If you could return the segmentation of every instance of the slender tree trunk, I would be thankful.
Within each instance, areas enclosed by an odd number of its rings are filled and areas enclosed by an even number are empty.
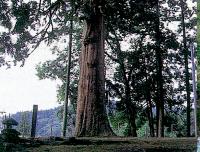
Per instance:
[[[92,8],[91,10],[95,10],[95,12],[91,12],[90,20],[86,20],[84,32],[84,39],[80,61],[80,74],[78,90],[78,97],[77,110],[76,121],[75,136],[109,136],[114,135],[110,127],[108,119],[106,114],[105,103],[105,77],[104,54],[104,20],[101,11],[99,7],[103,5],[100,0],[90,0],[90,4]]]
[[[185,78],[186,90],[187,106],[187,135],[188,137],[192,136],[190,134],[191,118],[190,114],[191,110],[190,95],[190,88],[189,77],[188,60],[188,53],[187,44],[185,26],[185,19],[184,10],[185,12],[183,0],[180,1],[181,5],[181,19],[183,34],[183,48],[185,69]]]
[[[163,86],[163,74],[162,76],[163,64],[162,54],[161,44],[160,39],[161,41],[160,23],[160,17],[159,0],[157,0],[157,6],[156,10],[157,16],[155,28],[156,36],[155,34],[156,42],[156,52],[157,66],[156,64],[157,70],[157,87],[158,99],[157,103],[158,117],[158,137],[164,137],[164,126],[163,122],[164,112],[164,103]]]
[[[125,102],[127,110],[128,116],[129,125],[128,132],[128,136],[137,137],[137,134],[136,129],[137,131],[135,120],[136,122],[136,114],[135,107],[131,100],[130,90],[129,86],[126,86],[126,97]]]
[[[146,87],[148,88],[147,91],[146,102],[147,100],[147,110],[148,108],[147,112],[149,124],[150,132],[150,136],[153,137],[155,136],[154,131],[153,115],[152,108],[152,106],[151,97],[150,92],[148,84]]]
[[[198,45],[197,50],[197,62],[198,60],[197,69],[197,136],[200,136],[200,120],[199,122],[200,118],[200,45]],[[200,44],[200,3],[197,4],[197,10],[198,8],[197,13],[198,18],[197,22],[198,20],[197,25],[197,44]]]
[[[193,113],[195,114],[193,114],[194,118],[194,129],[195,137],[197,137],[197,95],[196,80],[196,73],[195,75],[196,67],[195,63],[194,59],[195,61],[195,57],[194,53],[195,54],[194,46],[193,44],[189,44],[191,45],[190,47],[191,53],[192,69],[192,82],[193,90],[194,98],[193,96],[194,109]]]
[[[137,130],[135,120],[136,122],[136,113],[134,109],[134,107],[131,103],[127,104],[129,105],[127,108],[128,113],[129,113],[128,117],[129,121],[128,136],[135,137],[137,137],[137,131],[136,133]]]
[[[159,103],[158,96],[157,94],[156,100],[157,98],[156,103],[156,137],[158,137],[159,125],[159,114],[160,114],[159,112],[160,108],[159,110],[159,105],[158,101]]]
[[[149,105],[149,123],[150,131],[150,135],[151,137],[155,137],[154,126],[153,118],[152,105],[151,101],[150,99],[148,103]]]
[[[153,114],[152,109],[151,94],[150,88],[151,88],[148,78],[147,74],[148,72],[147,73],[147,69],[145,66],[145,72],[146,86],[145,85],[146,89],[145,87],[146,94],[147,110],[147,115],[149,123],[150,132],[150,136],[153,137],[155,136],[154,129]],[[146,65],[148,64],[146,58],[145,61],[145,65]]]
[[[71,18],[70,23],[70,28],[69,32],[70,30],[69,37],[69,45],[68,56],[67,71],[66,76],[67,76],[66,80],[65,95],[64,105],[63,120],[63,132],[62,134],[64,138],[66,135],[67,126],[68,106],[68,100],[69,92],[70,78],[71,62],[71,57],[72,47],[72,43],[73,27],[73,18]]]

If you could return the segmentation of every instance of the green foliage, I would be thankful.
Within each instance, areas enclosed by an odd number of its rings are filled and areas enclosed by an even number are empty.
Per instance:
[[[53,55],[55,56],[55,59],[51,60],[49,60],[43,63],[39,63],[36,67],[37,73],[36,75],[41,79],[45,79],[58,80],[62,83],[58,85],[57,94],[57,99],[59,103],[63,103],[65,96],[66,79],[67,67],[67,59],[68,47],[63,48],[59,48],[57,44],[53,46],[51,50]],[[74,109],[76,109],[77,91],[78,84],[79,66],[78,59],[81,47],[80,37],[82,30],[82,25],[75,22],[74,27],[72,51],[71,67],[70,80],[70,86],[69,95],[70,101],[73,105]],[[64,41],[64,44],[66,44],[66,41]],[[59,44],[63,44],[63,41],[62,43]]]
[[[39,46],[42,41],[46,42],[49,45],[55,42],[68,35],[69,31],[69,21],[72,14],[74,19],[77,23],[78,19],[77,16],[80,17],[80,15],[89,11],[81,11],[85,6],[89,6],[88,3],[75,0],[71,1],[55,0],[57,1],[47,1],[43,0],[39,1],[34,0],[30,1],[20,0],[22,1],[8,0],[6,1],[0,1],[0,26],[4,28],[4,32],[0,32],[0,48],[1,52],[0,57],[0,66],[6,65],[11,67],[12,63],[16,64],[21,61],[23,65],[26,58]],[[8,55],[11,57],[8,62],[4,55]],[[102,3],[98,5],[103,5]],[[93,9],[89,7],[90,10]],[[97,9],[99,9],[97,5]]]
[[[14,31],[18,32],[16,33],[21,33],[25,31],[25,28],[27,28],[29,20],[30,12],[30,5],[23,3],[20,7],[16,7],[14,4],[13,9],[13,15],[14,15],[16,19],[16,23],[14,29]]]
[[[0,27],[4,28],[4,32],[0,32],[0,49],[2,53],[0,55],[0,66],[6,65],[8,66],[15,65],[19,62],[22,62],[22,66],[26,58],[39,46],[42,41],[44,41],[49,45],[56,40],[60,39],[62,36],[67,35],[68,31],[66,24],[68,23],[71,14],[70,14],[72,7],[68,4],[71,2],[64,2],[59,0],[54,2],[41,0],[40,2],[35,0],[31,1],[27,1],[23,0],[19,1],[11,0],[6,1],[0,1],[0,16],[1,16]],[[8,61],[3,55],[8,55],[11,57]]]
[[[111,97],[118,97],[122,103],[118,104],[121,110],[127,110],[126,102],[128,98],[131,98],[131,102],[134,106],[132,107],[137,114],[138,118],[136,122],[138,129],[144,125],[143,122],[146,122],[148,111],[148,102],[151,102],[152,106],[157,106],[158,101],[158,80],[162,78],[156,76],[158,67],[157,60],[158,60],[156,52],[157,44],[157,40],[155,35],[157,23],[157,15],[155,4],[153,2],[148,4],[135,1],[127,4],[135,8],[130,10],[122,7],[125,11],[115,16],[113,20],[107,16],[110,20],[109,25],[107,25],[108,30],[107,39],[108,48],[107,51],[107,57],[113,61],[109,61],[107,66],[110,68],[113,62],[113,69],[114,73],[113,77],[108,77],[107,83],[110,87],[110,93]],[[182,43],[179,39],[182,31],[180,24],[176,29],[172,29],[170,24],[180,23],[181,19],[180,9],[180,5],[179,1],[162,1],[159,8],[160,12],[159,16],[160,24],[159,31],[160,29],[160,47],[161,57],[164,64],[162,65],[163,83],[163,91],[165,108],[173,107],[175,109],[182,106],[185,101],[185,96],[184,73],[184,57],[182,51]],[[190,21],[187,25],[187,30],[195,31],[195,17],[191,16],[191,12],[195,12],[195,8],[189,8],[184,2],[186,9],[185,14],[186,18]],[[187,40],[189,41],[194,39],[195,34],[193,35],[188,35]],[[122,4],[113,4],[115,10]],[[174,87],[174,82],[179,82],[177,87]],[[177,121],[178,117],[174,117],[172,121]],[[166,122],[166,126],[171,123],[172,122]],[[126,90],[131,90],[129,95]],[[140,113],[146,113],[146,115],[140,115]],[[171,113],[176,113],[172,109]],[[183,131],[184,133],[184,128],[180,125]],[[120,16],[124,14],[124,18]],[[128,48],[123,46],[129,46]],[[131,114],[128,111],[127,114]],[[170,117],[165,119],[171,119]],[[132,17],[129,16],[131,13]],[[137,12],[134,16],[133,14]]]
[[[145,111],[146,110],[142,110],[138,112],[138,115],[136,121],[136,125],[138,129],[140,129],[147,125],[147,119]]]
[[[186,114],[184,109],[175,110],[175,109],[172,111],[168,111],[164,118],[165,127],[164,131],[165,137],[170,137],[172,138],[177,137],[181,137],[186,136]],[[150,135],[150,130],[148,121],[144,119],[145,120],[141,121],[141,117],[140,116],[137,120],[137,133],[138,137],[149,137]]]
[[[186,136],[186,125],[187,127],[186,115],[185,108],[181,109],[177,108],[179,109],[175,109],[172,111],[168,111],[166,115],[165,116],[165,122],[164,122],[166,127],[165,130],[165,136],[168,137],[181,137]]]
[[[139,137],[148,137],[149,135],[149,129],[148,122],[145,123],[145,124],[140,127],[137,131],[138,138]]]
[[[116,135],[121,136],[127,135],[126,134],[126,129],[128,126],[128,122],[127,118],[123,112],[120,112],[116,111],[116,112],[109,116],[109,121],[110,119],[111,126]]]

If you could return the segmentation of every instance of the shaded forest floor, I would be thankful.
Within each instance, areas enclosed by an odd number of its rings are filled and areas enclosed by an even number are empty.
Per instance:
[[[47,145],[40,145],[36,147],[31,147],[24,149],[24,151],[31,152],[196,152],[196,145],[197,141],[196,138],[142,138],[121,138],[117,137],[115,138],[79,138],[61,141],[52,141]]]
[[[37,138],[33,140],[31,139],[22,139],[20,144],[12,144],[6,143],[0,144],[0,152],[197,152],[197,142],[196,138],[126,138],[114,137],[112,138],[71,138],[63,140],[62,138]]]

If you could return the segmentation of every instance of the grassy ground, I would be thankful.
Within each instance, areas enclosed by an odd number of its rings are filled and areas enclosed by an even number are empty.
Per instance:
[[[77,141],[79,141],[79,144],[73,143],[70,145],[59,145],[55,146],[51,145],[45,145],[35,148],[29,148],[24,151],[31,152],[196,152],[196,139],[194,138],[159,138],[161,139],[153,138],[142,139],[138,138],[77,138]],[[67,143],[62,143],[65,144]]]

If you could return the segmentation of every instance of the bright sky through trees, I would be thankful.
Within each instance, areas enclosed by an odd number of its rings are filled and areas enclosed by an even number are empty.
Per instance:
[[[39,109],[44,109],[54,107],[58,105],[56,101],[56,86],[57,82],[48,80],[39,80],[35,74],[36,73],[35,66],[35,65],[41,61],[45,61],[49,58],[51,58],[50,51],[43,46],[43,47],[38,48],[36,52],[27,59],[24,67],[13,67],[10,69],[6,70],[5,67],[1,67],[0,70],[0,86],[1,84],[0,91],[0,111],[4,110],[9,113],[13,113],[18,111],[27,110],[31,110],[33,104],[37,104],[39,105]],[[188,0],[189,4],[191,0]]]
[[[39,80],[37,76],[35,75],[36,73],[35,66],[40,62],[52,58],[52,57],[48,48],[45,48],[45,45],[44,45],[40,47],[26,60],[24,67],[19,67],[21,66],[14,67],[14,66],[9,69],[5,70],[7,69],[5,67],[1,67],[0,70],[0,85],[1,83],[0,92],[0,111],[5,111],[8,113],[14,113],[18,111],[31,110],[33,105],[34,104],[38,104],[40,110],[41,109],[46,109],[54,107],[58,105],[56,101],[56,86],[57,82],[48,80]]]

